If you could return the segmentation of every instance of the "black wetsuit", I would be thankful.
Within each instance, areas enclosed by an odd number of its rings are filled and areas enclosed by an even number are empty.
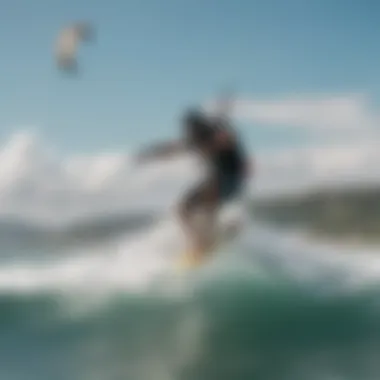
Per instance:
[[[228,147],[211,150],[205,154],[205,159],[209,167],[209,177],[204,181],[189,192],[186,197],[185,202],[188,208],[200,205],[206,200],[208,191],[210,191],[210,186],[216,186],[217,190],[217,197],[216,202],[220,204],[230,200],[239,194],[242,189],[244,181],[246,156],[239,141],[233,141]],[[221,126],[210,123],[203,123],[203,125],[198,125],[196,129],[193,133],[191,144],[195,149],[205,145],[207,150],[208,144],[212,144],[217,132],[221,129]]]

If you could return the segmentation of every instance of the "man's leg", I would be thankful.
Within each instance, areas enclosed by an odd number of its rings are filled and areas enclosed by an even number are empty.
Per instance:
[[[206,204],[202,210],[202,221],[200,230],[201,232],[199,238],[199,252],[206,252],[216,243],[217,231],[217,220],[218,202],[211,202]]]
[[[185,195],[183,199],[180,203],[178,209],[178,213],[179,221],[184,233],[191,245],[191,252],[197,251],[197,236],[195,228],[194,219],[196,209],[198,205],[201,189],[200,187],[195,187],[197,188],[192,189]]]
[[[209,181],[196,188],[187,195],[181,203],[179,207],[179,218],[185,233],[189,238],[192,245],[192,251],[196,254],[201,254],[214,242],[214,238],[217,206],[218,204],[217,190],[218,190],[214,181]],[[200,211],[202,219],[200,224],[195,218],[197,211]]]

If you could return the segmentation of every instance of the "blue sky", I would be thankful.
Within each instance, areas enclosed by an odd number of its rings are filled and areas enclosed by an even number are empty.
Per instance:
[[[65,151],[88,151],[126,149],[153,139],[175,136],[177,132],[177,119],[184,107],[200,103],[212,97],[223,87],[232,85],[238,94],[261,99],[275,99],[289,94],[294,95],[358,93],[367,94],[376,106],[380,99],[380,77],[378,73],[380,65],[380,5],[375,1],[329,0],[112,0],[2,0],[2,11],[0,15],[0,40],[1,50],[0,73],[0,135],[5,136],[17,129],[32,126],[39,130],[42,135]],[[96,44],[84,46],[80,53],[80,62],[83,72],[80,78],[69,78],[56,71],[53,60],[53,45],[59,30],[63,25],[75,20],[87,20],[93,23],[98,31]],[[277,131],[264,125],[245,123],[242,127],[253,146],[301,142],[305,134],[291,130]]]

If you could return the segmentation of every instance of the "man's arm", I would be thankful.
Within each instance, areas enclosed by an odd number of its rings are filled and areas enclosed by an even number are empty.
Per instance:
[[[163,159],[167,158],[171,156],[185,152],[188,149],[182,141],[169,141],[171,142],[158,143],[151,146],[142,150],[141,152],[137,154],[136,158],[135,158],[138,163],[142,163],[147,162],[152,160]]]

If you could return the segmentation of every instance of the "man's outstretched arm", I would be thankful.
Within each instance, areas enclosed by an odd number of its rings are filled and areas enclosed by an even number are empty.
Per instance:
[[[135,159],[137,163],[142,163],[147,162],[153,160],[164,159],[184,152],[188,150],[186,146],[182,141],[170,141],[168,142],[158,143],[146,148],[141,151],[136,155]]]

